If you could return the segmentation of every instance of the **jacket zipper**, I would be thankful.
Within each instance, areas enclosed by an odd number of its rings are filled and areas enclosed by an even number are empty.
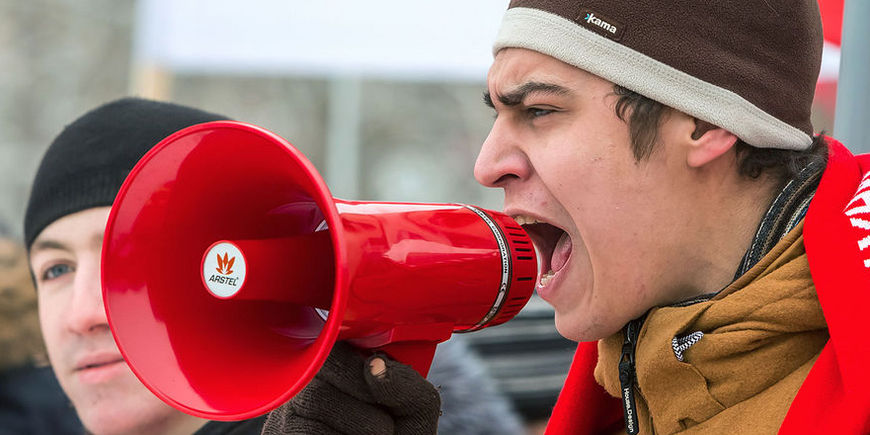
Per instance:
[[[626,326],[621,356],[619,364],[619,376],[626,429],[628,435],[634,435],[639,432],[637,411],[634,394],[634,389],[636,373],[635,368],[635,352],[639,333],[643,322],[643,318],[633,320]]]

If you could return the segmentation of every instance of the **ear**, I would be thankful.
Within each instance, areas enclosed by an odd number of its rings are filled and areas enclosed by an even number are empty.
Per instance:
[[[690,167],[697,168],[701,167],[711,162],[729,151],[735,144],[738,138],[732,133],[724,129],[712,125],[704,121],[695,120],[696,129],[691,136],[688,144],[687,163]]]

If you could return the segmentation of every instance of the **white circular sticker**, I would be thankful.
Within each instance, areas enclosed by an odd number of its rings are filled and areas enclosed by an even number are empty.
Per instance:
[[[219,298],[229,298],[235,295],[241,288],[244,282],[246,273],[246,266],[244,257],[240,249],[233,242],[221,241],[213,244],[205,253],[202,262],[202,281],[211,294]]]

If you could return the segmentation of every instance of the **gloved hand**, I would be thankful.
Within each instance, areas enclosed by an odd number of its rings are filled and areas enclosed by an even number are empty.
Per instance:
[[[342,434],[347,435],[420,435],[435,434],[440,413],[440,397],[436,388],[409,366],[395,361],[383,354],[376,354],[366,359],[347,343],[339,342],[335,346],[321,369],[311,382],[292,399],[268,415],[262,433],[266,435],[301,434],[326,435]]]

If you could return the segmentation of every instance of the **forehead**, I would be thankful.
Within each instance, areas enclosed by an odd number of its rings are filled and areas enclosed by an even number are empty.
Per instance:
[[[110,207],[95,207],[64,216],[52,222],[36,238],[31,249],[31,254],[35,254],[44,247],[56,247],[60,245],[69,249],[89,248],[101,244],[103,234],[108,218]]]
[[[605,80],[588,72],[557,59],[535,51],[519,48],[504,48],[497,53],[488,74],[488,84],[492,91],[500,91],[522,85],[527,82],[551,83],[570,88],[579,88],[595,83],[610,83]]]

